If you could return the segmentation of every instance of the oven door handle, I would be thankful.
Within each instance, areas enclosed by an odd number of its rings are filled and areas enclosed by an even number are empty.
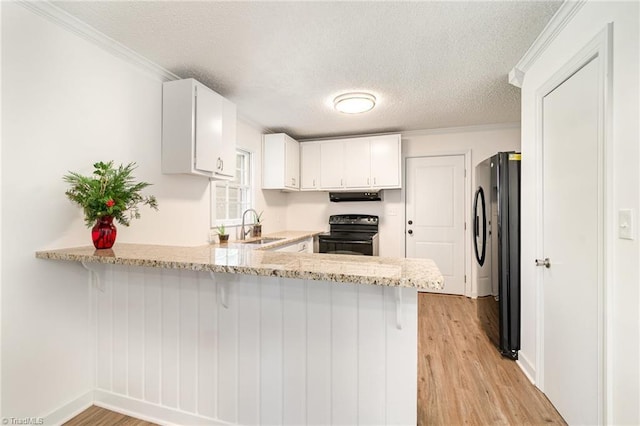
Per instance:
[[[321,242],[332,243],[352,244],[370,244],[373,242],[370,240],[366,241],[350,240],[329,240],[322,239],[318,240]]]

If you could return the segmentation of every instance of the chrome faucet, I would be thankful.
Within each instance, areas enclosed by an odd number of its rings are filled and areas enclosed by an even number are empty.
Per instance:
[[[250,231],[250,230],[245,232],[245,217],[246,213],[250,211],[254,213],[255,216],[257,216],[257,212],[253,209],[248,209],[243,212],[242,217],[242,223],[240,231],[240,240],[245,240],[246,236]]]

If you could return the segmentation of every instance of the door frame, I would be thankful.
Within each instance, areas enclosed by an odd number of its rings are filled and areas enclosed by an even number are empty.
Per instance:
[[[613,208],[613,156],[611,130],[612,105],[611,101],[612,87],[612,44],[613,24],[610,23],[602,30],[537,90],[535,97],[536,108],[534,148],[535,156],[536,239],[535,243],[537,258],[544,258],[544,242],[543,145],[543,101],[545,97],[596,57],[601,59],[599,64],[598,111],[598,252],[596,260],[598,264],[598,356],[599,360],[598,377],[598,416],[600,424],[610,423],[612,387],[610,381],[611,361],[608,348],[611,347],[611,321],[607,318],[612,310],[612,292],[609,283],[613,282],[612,271],[612,257],[615,232],[612,228]],[[544,268],[536,268],[536,336],[537,346],[536,355],[538,366],[535,373],[536,386],[545,392],[544,373]],[[534,259],[522,259],[527,262],[534,262]]]
[[[459,151],[448,151],[422,155],[408,156],[404,156],[402,160],[404,172],[402,174],[402,179],[401,202],[404,206],[403,229],[403,247],[404,255],[406,258],[407,230],[407,225],[406,221],[407,213],[406,195],[407,187],[408,161],[410,159],[458,156],[464,156],[465,177],[464,175],[464,216],[465,220],[463,241],[464,243],[463,251],[465,256],[464,263],[465,287],[464,294],[467,297],[477,297],[477,286],[472,285],[475,281],[475,273],[472,277],[472,272],[471,261],[472,257],[469,251],[472,246],[470,226],[472,213],[471,210],[471,173],[472,169],[471,165],[472,158],[472,154],[471,150],[461,150]]]

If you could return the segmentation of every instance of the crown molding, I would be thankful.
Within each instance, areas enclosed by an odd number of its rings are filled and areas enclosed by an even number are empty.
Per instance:
[[[338,136],[334,136],[310,138],[303,138],[297,140],[300,142],[311,142],[326,141],[349,138],[367,137],[380,136],[394,134],[400,134],[402,138],[441,134],[462,133],[489,131],[512,129],[520,129],[520,122],[511,122],[509,123],[502,123],[477,125],[454,127],[430,129],[424,129],[404,131],[395,131],[372,133],[355,134]]]
[[[151,61],[125,46],[109,37],[60,8],[47,1],[31,1],[21,0],[16,3],[39,15],[94,44],[108,52],[153,74],[158,76],[167,81],[180,79],[179,76]]]
[[[505,123],[489,124],[455,127],[428,129],[405,131],[400,132],[403,138],[404,137],[420,136],[442,134],[478,132],[511,129],[518,129],[521,127],[520,122],[512,122],[510,123]]]
[[[588,0],[573,0],[563,2],[560,7],[520,60],[509,73],[509,83],[521,89],[526,73],[547,48],[551,43],[566,26],[586,2]]]

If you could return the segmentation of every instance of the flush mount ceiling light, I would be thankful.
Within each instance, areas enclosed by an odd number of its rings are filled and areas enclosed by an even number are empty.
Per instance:
[[[377,99],[372,95],[367,93],[357,92],[359,93],[346,93],[336,97],[334,100],[334,108],[338,111],[343,113],[354,114],[366,112],[374,108]]]

